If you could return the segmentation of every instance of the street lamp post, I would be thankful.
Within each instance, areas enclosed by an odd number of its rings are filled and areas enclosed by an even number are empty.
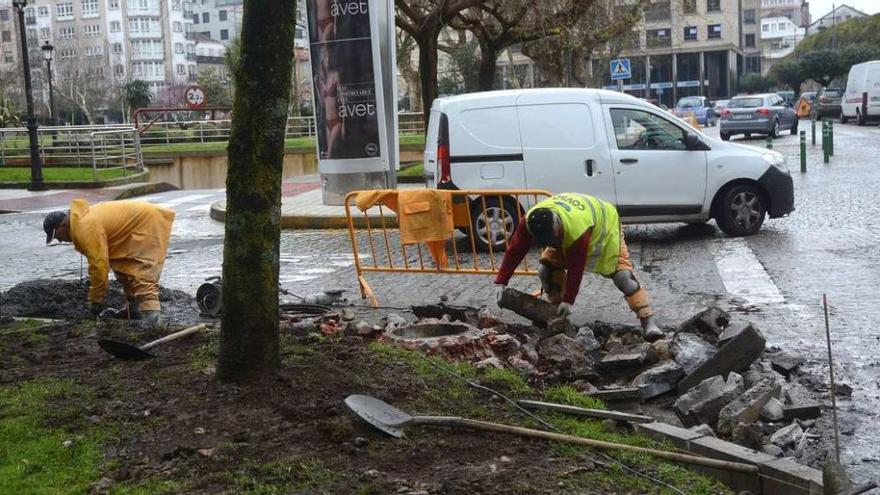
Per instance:
[[[52,125],[57,125],[54,101],[53,84],[52,67],[51,65],[53,58],[54,47],[47,39],[41,47],[43,57],[47,65],[47,72],[49,91],[50,118]]]
[[[26,119],[30,145],[31,167],[31,184],[28,190],[35,191],[41,191],[46,190],[42,174],[42,163],[39,150],[38,138],[37,131],[38,127],[34,111],[31,79],[24,14],[24,10],[27,4],[27,0],[13,0],[13,5],[17,11],[20,30],[22,61],[24,71],[25,89],[27,105],[27,114]]]

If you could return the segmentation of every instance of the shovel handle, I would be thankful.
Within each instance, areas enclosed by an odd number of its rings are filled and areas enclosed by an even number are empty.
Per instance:
[[[433,416],[415,416],[410,424],[420,424],[467,428],[477,430],[511,434],[522,437],[540,439],[580,445],[609,450],[616,450],[647,454],[655,457],[687,464],[709,467],[724,470],[758,475],[759,468],[753,465],[719,460],[703,457],[608,442],[575,436],[469,419],[457,417]]]
[[[145,351],[159,344],[178,339],[183,337],[200,331],[211,326],[208,324],[200,324],[195,326],[170,334],[141,346],[140,349]]]

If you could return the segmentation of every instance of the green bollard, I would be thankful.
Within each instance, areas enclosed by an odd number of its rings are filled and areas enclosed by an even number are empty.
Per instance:
[[[829,120],[828,124],[829,132],[829,155],[832,156],[834,155],[834,130],[833,121]]]
[[[829,151],[830,146],[829,141],[830,140],[828,130],[828,126],[823,122],[822,136],[822,140],[823,162],[828,165],[830,156]]]
[[[806,131],[801,130],[799,134],[800,134],[800,169],[801,173],[807,173],[806,154]]]
[[[773,148],[773,143],[772,138],[769,134],[766,139],[766,148],[772,150]]]
[[[815,119],[811,117],[811,133],[812,137],[811,140],[812,146],[816,146],[816,128],[815,123],[816,123]]]

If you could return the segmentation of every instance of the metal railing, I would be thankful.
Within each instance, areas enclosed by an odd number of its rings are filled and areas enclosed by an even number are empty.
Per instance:
[[[124,178],[131,168],[136,172],[143,172],[143,161],[140,144],[139,135],[135,128],[94,132],[90,133],[91,141],[91,151],[93,174],[94,179],[98,180],[98,170],[121,169]]]

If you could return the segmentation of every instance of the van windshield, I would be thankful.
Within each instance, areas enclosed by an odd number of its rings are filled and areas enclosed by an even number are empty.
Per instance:
[[[696,97],[689,97],[680,99],[677,106],[680,108],[691,108],[700,107],[703,105],[702,98]]]
[[[758,97],[756,98],[735,98],[731,100],[728,106],[730,108],[755,108],[759,107],[763,105],[763,98]]]

